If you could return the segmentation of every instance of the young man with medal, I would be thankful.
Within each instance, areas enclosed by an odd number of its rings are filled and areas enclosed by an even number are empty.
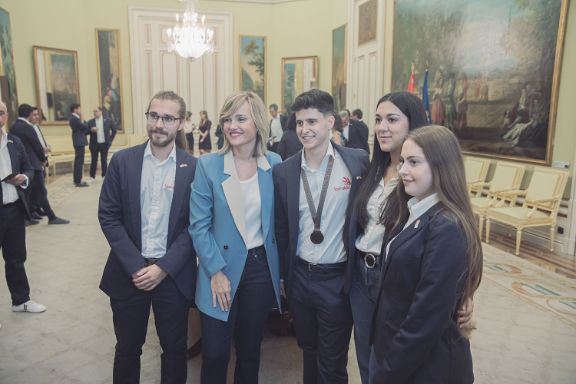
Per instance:
[[[368,154],[362,150],[341,147],[331,142],[331,131],[334,125],[333,98],[326,92],[315,89],[303,93],[295,99],[292,109],[296,116],[297,133],[304,149],[274,168],[276,236],[281,263],[281,272],[299,346],[303,351],[304,365],[303,384],[327,383],[335,384],[348,382],[346,366],[352,323],[349,299],[342,291],[346,261],[346,253],[342,237],[346,212],[352,185],[360,185],[351,180],[360,179],[368,164]]]

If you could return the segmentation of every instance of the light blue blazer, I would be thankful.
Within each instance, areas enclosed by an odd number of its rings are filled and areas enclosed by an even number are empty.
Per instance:
[[[243,272],[248,250],[242,236],[246,230],[244,203],[231,150],[226,154],[214,153],[201,156],[198,161],[190,199],[190,221],[189,232],[198,255],[199,265],[195,298],[198,309],[207,315],[226,322],[230,313],[221,310],[219,305],[213,308],[210,278],[221,270],[231,282],[231,298],[235,296]],[[269,152],[266,156],[258,157],[258,180],[261,199],[261,218],[264,243],[276,299],[280,309],[280,299],[279,284],[280,280],[278,251],[275,238],[274,219],[274,195],[272,175],[272,166],[282,161],[277,154]]]

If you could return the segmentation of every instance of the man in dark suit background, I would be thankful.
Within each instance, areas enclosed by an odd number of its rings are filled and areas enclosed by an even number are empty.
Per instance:
[[[23,144],[29,161],[34,171],[34,175],[29,193],[29,205],[31,212],[31,218],[37,220],[42,218],[39,212],[40,208],[47,215],[49,224],[68,224],[69,221],[56,216],[49,203],[44,174],[47,161],[47,147],[42,134],[36,125],[40,119],[38,109],[28,104],[21,104],[18,109],[18,117],[10,128],[10,133],[18,137]]]
[[[33,177],[34,171],[27,158],[25,149],[18,137],[6,133],[3,128],[9,118],[5,103],[0,102],[0,234],[0,246],[4,260],[6,279],[11,296],[12,304],[12,311],[38,313],[46,310],[45,306],[30,300],[30,289],[24,265],[26,258],[25,225],[25,217],[30,216],[24,190],[30,186]]]
[[[288,115],[280,114],[278,110],[278,105],[273,103],[269,107],[269,112],[271,116],[271,119],[269,123],[269,140],[267,145],[268,149],[274,152],[277,152],[278,145],[281,139],[286,128],[286,124],[288,119]]]
[[[91,153],[90,175],[91,179],[95,178],[98,159],[98,155],[100,155],[102,177],[105,177],[108,161],[107,162],[108,151],[117,132],[117,129],[114,122],[107,118],[103,117],[103,110],[101,106],[97,106],[93,111],[95,117],[87,122],[90,129],[90,134],[89,149]]]
[[[368,140],[369,130],[367,126],[362,122],[350,119],[350,114],[347,110],[343,110],[339,112],[339,116],[341,117],[343,126],[343,134],[346,141],[346,147],[353,148],[359,148],[369,152]]]
[[[138,383],[140,375],[140,357],[145,340],[150,309],[154,310],[156,328],[162,349],[161,383],[185,384],[187,375],[187,321],[189,308],[194,296],[197,266],[195,252],[188,232],[190,192],[197,160],[190,156],[184,148],[178,148],[175,143],[177,135],[183,135],[184,118],[186,110],[184,99],[172,92],[160,92],[153,97],[146,113],[149,142],[117,152],[112,159],[101,192],[98,211],[101,227],[110,245],[111,249],[101,280],[100,287],[110,298],[117,344],[114,362],[113,383]]]
[[[72,132],[72,138],[75,154],[73,169],[73,179],[75,187],[88,187],[87,183],[82,181],[85,147],[87,143],[86,135],[89,135],[90,130],[86,124],[81,119],[81,104],[73,103],[70,108],[71,114],[69,122]]]
[[[273,168],[275,195],[275,211],[276,235],[281,265],[281,273],[292,316],[299,347],[303,350],[304,367],[303,384],[343,384],[348,382],[346,366],[352,326],[352,319],[349,298],[343,291],[344,274],[346,267],[346,253],[343,240],[343,230],[352,181],[361,177],[368,164],[368,153],[362,150],[346,148],[330,143],[331,131],[334,125],[333,98],[326,92],[314,89],[297,96],[292,107],[295,114],[297,134],[303,145],[303,150]]]

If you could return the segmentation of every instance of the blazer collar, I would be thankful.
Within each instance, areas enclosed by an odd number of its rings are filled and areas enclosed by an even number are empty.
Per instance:
[[[354,158],[352,151],[346,148],[332,142],[332,145],[334,148],[342,158],[351,175],[352,179],[354,179],[358,176],[361,176],[363,171],[361,162]]]
[[[176,160],[175,183],[171,207],[169,219],[168,234],[169,240],[174,231],[178,216],[177,214],[183,210],[183,205],[190,203],[184,198],[188,186],[186,182],[184,182],[186,179],[184,175],[188,167],[190,166],[186,160],[185,152],[177,147],[176,152]]]
[[[137,146],[131,154],[131,158],[128,160],[130,165],[131,172],[128,173],[129,197],[129,204],[131,209],[132,215],[131,214],[133,229],[134,227],[134,233],[137,238],[137,243],[140,248],[141,244],[141,211],[140,196],[142,169],[145,149],[146,149],[148,142]]]

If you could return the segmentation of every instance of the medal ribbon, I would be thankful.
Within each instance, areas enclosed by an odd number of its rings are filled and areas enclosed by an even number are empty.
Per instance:
[[[314,232],[320,232],[321,217],[325,200],[329,182],[333,167],[334,161],[334,156],[329,156],[327,168],[324,176],[321,193],[318,206],[318,210],[316,210],[312,196],[311,190],[309,184],[305,171],[301,168],[301,177],[307,201],[309,208],[314,224]]]

